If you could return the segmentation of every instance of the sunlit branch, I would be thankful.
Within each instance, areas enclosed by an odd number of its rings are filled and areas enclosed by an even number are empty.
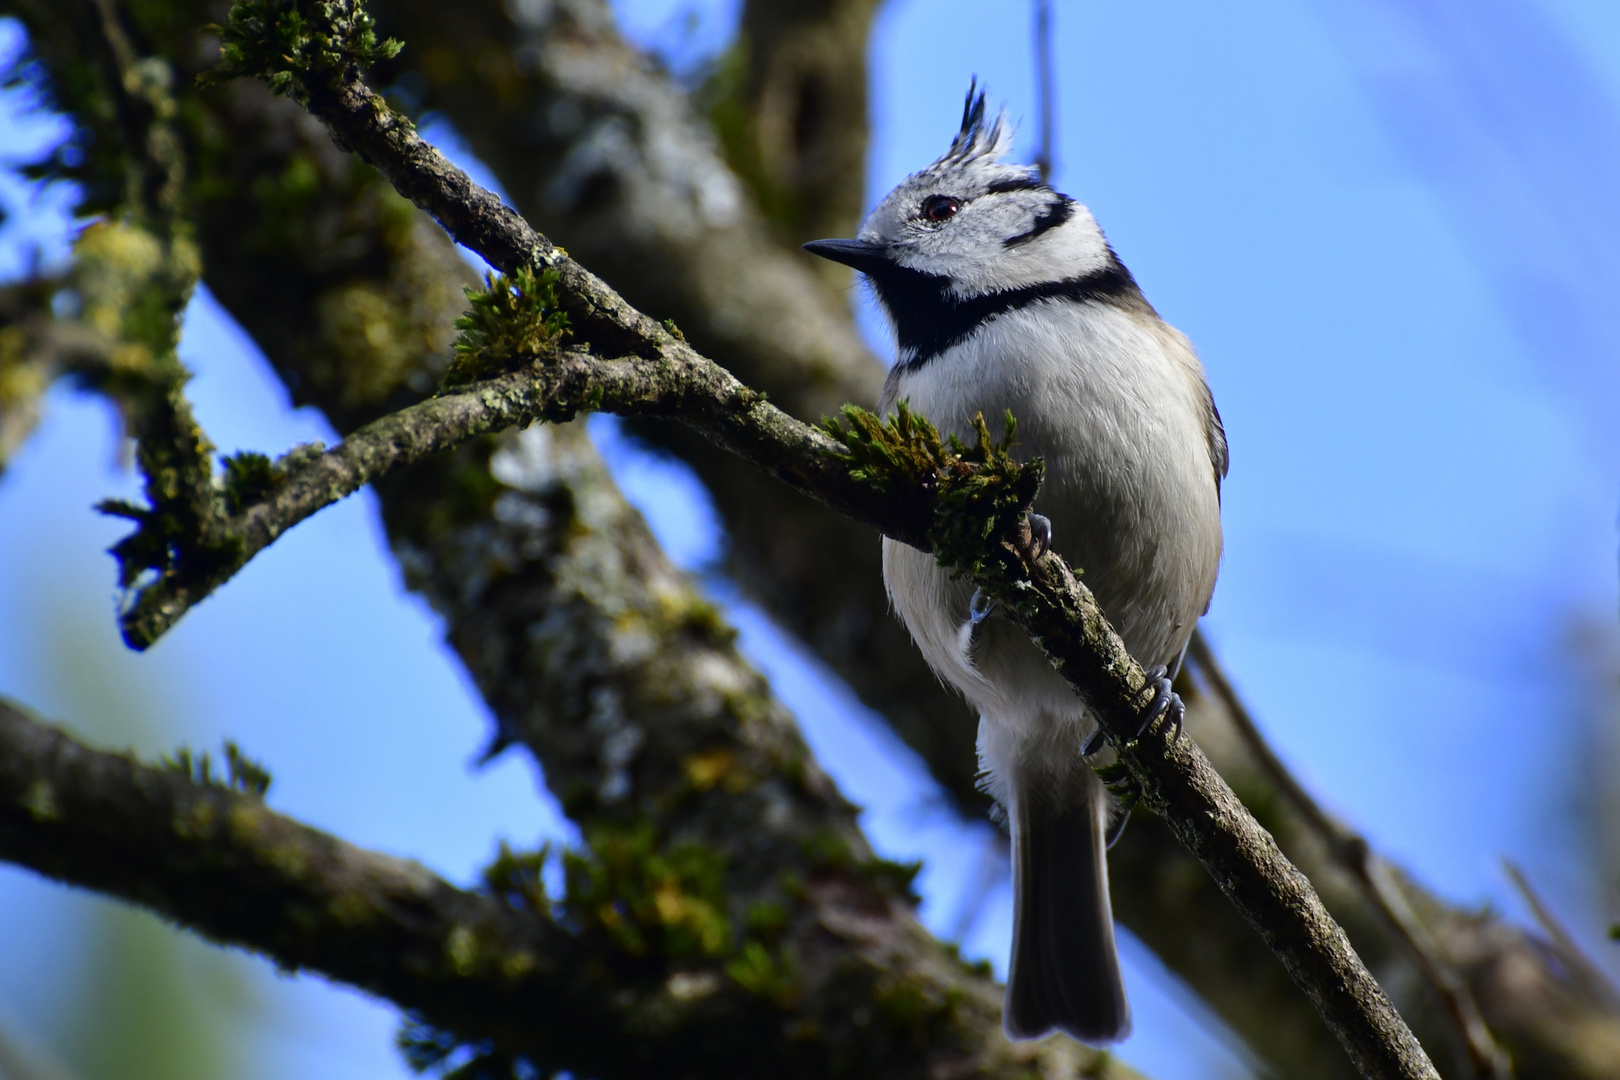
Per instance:
[[[580,387],[581,397],[556,399],[564,408],[631,406],[625,412],[672,408],[674,414],[774,473],[911,544],[972,532],[959,521],[933,521],[943,491],[957,477],[953,463],[935,454],[932,493],[915,468],[875,477],[838,469],[826,437],[772,409],[670,333],[642,316],[445,160],[360,80],[358,56],[375,44],[355,38],[356,58],[278,69],[301,46],[268,38],[264,25],[244,22],[226,30],[227,68],[234,74],[259,74],[290,88],[332,131],[463,242],[507,273],[543,268],[555,274],[559,304],[575,321],[578,334],[602,352],[634,356],[654,367],[619,361],[594,361],[609,385]],[[977,581],[1028,629],[1064,675],[1092,703],[1148,805],[1165,815],[1310,996],[1365,1076],[1434,1077],[1433,1067],[1313,892],[1191,743],[1160,725],[1140,740],[1135,737],[1150,708],[1152,690],[1082,585],[1055,555],[1034,558],[1027,523],[1000,504],[981,508],[981,546],[938,552],[958,565],[973,565]],[[321,29],[341,47],[358,8],[336,4],[346,22]],[[862,487],[890,489],[878,500],[858,492]],[[575,365],[591,366],[591,354],[574,354]],[[673,397],[654,402],[647,393],[661,389]],[[672,374],[678,384],[659,387]]]

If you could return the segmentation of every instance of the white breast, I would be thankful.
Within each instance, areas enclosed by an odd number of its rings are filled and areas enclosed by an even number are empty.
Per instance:
[[[897,371],[885,393],[885,413],[901,398],[944,431],[967,436],[973,416],[982,411],[996,436],[1007,409],[1019,420],[1016,455],[1045,457],[1048,475],[1034,509],[1053,520],[1055,548],[1083,577],[1131,652],[1144,665],[1175,662],[1212,592],[1221,547],[1218,490],[1209,448],[1208,407],[1201,366],[1186,339],[1146,311],[1136,312],[1101,303],[1054,299],[1000,316],[963,342],[915,369]],[[885,543],[885,576],[893,600],[931,663],[983,710],[1001,712],[1009,694],[1025,701],[1033,687],[997,685],[996,665],[962,656],[960,633],[969,586],[954,582],[924,553]],[[1050,703],[1074,698],[1051,672]]]

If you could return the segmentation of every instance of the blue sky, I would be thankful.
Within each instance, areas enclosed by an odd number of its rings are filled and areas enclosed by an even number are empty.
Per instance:
[[[1616,517],[1620,502],[1620,206],[1620,7],[1601,0],[1143,0],[1127,5],[1057,0],[1058,185],[1090,206],[1156,306],[1201,348],[1234,450],[1225,503],[1227,554],[1207,630],[1281,751],[1326,801],[1445,895],[1523,915],[1498,866],[1502,854],[1521,862],[1582,940],[1607,962],[1606,909],[1587,839],[1593,775],[1615,751],[1595,725],[1591,668],[1571,652],[1577,632],[1602,657],[1619,651]],[[562,828],[517,754],[481,771],[469,766],[487,730],[482,707],[440,645],[434,618],[401,590],[365,495],[299,526],[144,657],[122,651],[113,628],[110,544],[120,529],[87,506],[133,487],[102,408],[57,391],[44,426],[0,484],[0,690],[103,741],[154,751],[234,737],[275,770],[274,806],[465,880],[503,837],[521,843]],[[985,856],[982,827],[949,821],[917,768],[827,674],[747,607],[734,608],[748,643],[890,855],[928,857],[925,916],[942,933],[963,927],[962,896],[1004,870]],[[945,146],[974,73],[1019,117],[1034,117],[1026,6],[895,0],[883,10],[873,42],[872,199]],[[258,962],[231,960],[248,994],[201,996],[253,1051],[242,1075],[402,1076],[388,1011],[310,979],[273,979]],[[100,905],[0,868],[0,1019],[49,1047],[64,1007],[98,971],[87,929]],[[199,414],[222,448],[276,449],[325,434],[316,418],[293,410],[243,338],[203,296],[189,314],[184,348]],[[1239,1059],[1141,949],[1126,946],[1139,1031],[1122,1055],[1163,1079],[1241,1071]],[[680,468],[639,454],[603,422],[596,430],[624,485],[684,564],[700,568],[719,546],[712,517]],[[686,67],[728,37],[733,5],[620,4],[632,33]],[[4,184],[0,269],[16,269],[23,240],[60,236],[62,199]],[[1005,892],[997,886],[968,930],[968,950],[1005,957]],[[4,148],[44,137],[11,113],[1,114]],[[219,954],[198,945],[184,968],[205,983]],[[883,348],[868,300],[851,294]]]

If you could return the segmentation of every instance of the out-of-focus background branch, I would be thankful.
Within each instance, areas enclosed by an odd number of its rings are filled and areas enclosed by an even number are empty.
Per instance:
[[[655,69],[618,34],[605,2],[577,0],[528,8],[481,0],[453,13],[433,2],[378,5],[381,29],[403,39],[444,43],[397,61],[422,89],[423,106],[444,112],[525,216],[644,311],[671,318],[709,355],[801,419],[815,420],[847,402],[875,402],[884,369],[857,332],[847,303],[796,244],[819,235],[851,234],[862,213],[866,105],[864,92],[865,34],[873,4],[804,5],[791,17],[769,3],[744,7],[744,40],[724,59],[711,87],[722,143],[668,73]],[[728,571],[788,630],[805,640],[912,746],[938,765],[947,791],[970,807],[985,805],[975,789],[974,718],[926,669],[903,630],[887,613],[875,547],[864,529],[812,505],[674,424],[635,428],[690,464],[713,497],[729,538]],[[854,160],[854,169],[828,186],[821,162]],[[442,50],[481,61],[450,63]]]
[[[999,1073],[1117,1068],[1065,1042],[1014,1048],[1001,1037],[994,985],[931,942],[908,912],[903,871],[872,860],[844,805],[799,744],[790,720],[730,653],[729,631],[711,607],[688,591],[617,493],[581,430],[549,429],[464,449],[384,484],[383,516],[409,579],[433,601],[497,719],[496,746],[523,741],[545,766],[549,784],[605,869],[587,864],[599,906],[618,902],[622,890],[659,889],[649,928],[644,912],[602,917],[605,937],[632,933],[611,1007],[626,1031],[615,1038],[566,1023],[530,1046],[461,1025],[413,1036],[414,1043],[504,1060],[521,1051],[543,1065],[611,1074],[639,1061],[678,1061],[698,1074],[752,1070],[820,1072],[852,1060],[876,1071]],[[259,275],[312,277],[327,253],[309,219],[373,240],[396,261],[410,257],[401,235],[449,251],[443,235],[398,229],[415,212],[396,204],[394,237],[348,206],[290,203],[265,186],[202,174],[196,179],[204,267],[224,266],[219,294],[229,308],[237,286],[248,286],[240,313],[245,326],[318,325],[320,302],[304,292],[271,309]],[[352,375],[372,358],[330,332],[301,352],[271,353],[289,369],[288,381],[341,426],[362,411],[411,394],[411,376],[442,366],[444,344],[416,337],[417,348],[362,383],[369,396],[296,365],[314,358]],[[193,157],[212,163],[205,140],[260,135],[296,107],[287,101],[238,92],[227,108],[205,94],[189,118]],[[71,28],[34,11],[40,55],[58,71],[74,64]],[[354,194],[352,179],[376,180],[342,155],[328,159],[329,177],[306,157],[312,190]],[[273,176],[298,167],[298,139],[327,143],[317,127],[284,123]],[[58,101],[93,126],[96,98],[58,82]],[[250,251],[238,240],[243,226],[263,236],[285,229],[298,243]],[[682,937],[639,943],[671,920],[674,903],[688,913],[674,924],[699,942],[675,951]],[[650,859],[697,867],[671,884],[643,866]],[[175,40],[156,42],[178,60],[193,54],[185,21]],[[685,1013],[712,1016],[724,1029],[705,1035]],[[440,291],[404,297],[418,315]],[[361,262],[344,282],[378,269]],[[676,1040],[658,1048],[660,1029]]]
[[[807,4],[785,15],[776,4],[744,4],[704,65],[648,58],[616,29],[616,13],[590,2],[445,6],[390,0],[375,7],[384,28],[411,46],[380,76],[434,131],[457,135],[517,207],[642,308],[668,318],[779,404],[807,419],[847,401],[872,401],[883,370],[851,318],[847,278],[811,265],[794,249],[809,236],[847,234],[898,168],[916,167],[946,139],[967,72],[991,75],[992,89],[1015,97],[1028,68],[1028,22],[971,20],[944,5]],[[1236,641],[1237,681],[1260,696],[1258,712],[1294,760],[1301,744],[1293,733],[1364,725],[1363,741],[1376,741],[1381,704],[1340,690],[1343,706],[1304,693],[1304,682],[1273,689],[1258,681],[1253,633],[1242,615],[1257,581],[1325,580],[1390,563],[1343,550],[1328,570],[1272,558],[1263,576],[1252,568],[1273,535],[1255,532],[1257,492],[1287,490],[1290,524],[1332,520],[1314,501],[1318,488],[1356,506],[1355,489],[1330,477],[1279,479],[1307,450],[1266,443],[1265,379],[1309,398],[1297,369],[1333,370],[1334,360],[1315,360],[1334,315],[1311,309],[1303,332],[1263,297],[1309,279],[1334,257],[1314,254],[1307,268],[1254,269],[1244,279],[1264,283],[1233,295],[1227,289],[1265,234],[1243,237],[1223,217],[1244,205],[1236,193],[1224,206],[1176,195],[1170,181],[1187,163],[1164,164],[1159,147],[1199,161],[1205,188],[1225,192],[1225,151],[1201,140],[1197,120],[1178,129],[1131,111],[1125,137],[1097,118],[1101,102],[1149,93],[1148,84],[1186,88],[1188,75],[1119,70],[1132,52],[1129,16],[1055,12],[1062,118],[1087,117],[1062,149],[1058,184],[1091,203],[1152,296],[1204,349],[1236,440],[1235,484],[1228,492],[1232,551],[1215,613],[1219,641]],[[272,363],[295,402],[316,404],[339,433],[431,390],[470,273],[435,228],[347,158],[298,110],[251,86],[187,98],[184,116],[200,176],[193,198],[205,285]],[[431,600],[502,738],[537,746],[548,782],[577,821],[613,820],[615,762],[662,759],[636,717],[646,704],[552,682],[542,661],[557,652],[563,628],[604,624],[591,584],[600,558],[579,563],[578,575],[559,574],[542,537],[557,508],[491,468],[492,444],[378,493],[393,550],[408,580]],[[668,429],[636,428],[634,437],[684,461],[706,489],[725,535],[723,596],[729,581],[805,644],[921,758],[931,777],[903,781],[944,804],[926,812],[956,847],[960,885],[924,911],[931,922],[1005,950],[984,928],[997,923],[997,866],[984,832],[947,824],[959,812],[972,821],[983,810],[973,785],[972,718],[930,678],[886,611],[872,538]],[[1238,1069],[1246,1058],[1287,1077],[1348,1075],[1341,1056],[1282,973],[1169,835],[1152,821],[1135,821],[1112,859],[1121,920],[1173,975],[1132,953],[1142,1032],[1126,1055],[1151,1051],[1155,1007],[1136,972],[1159,970],[1158,983],[1202,1002],[1191,1010],[1247,1048],[1237,1054],[1197,1044]],[[1396,838],[1409,899],[1523,1076],[1608,1076],[1615,1073],[1615,1017],[1610,1006],[1525,919],[1443,902],[1418,880],[1438,880],[1464,901],[1480,893],[1413,848],[1380,807],[1412,804],[1400,794],[1347,805],[1375,838]],[[1233,736],[1214,696],[1198,692],[1188,727],[1292,857],[1308,872],[1448,1075],[1465,1075],[1455,1057],[1447,1021],[1354,883]],[[1309,17],[1331,28],[1367,95],[1412,126],[1399,103],[1446,72],[1392,73],[1360,59],[1374,31],[1330,4]],[[1494,28],[1543,45],[1550,17],[1511,3],[1479,29],[1469,52],[1402,6],[1398,30],[1441,56],[1502,56]],[[577,434],[493,458],[512,467],[550,464],[553,488],[597,500],[606,475]],[[1414,653],[1456,664],[1399,620],[1368,623],[1357,597],[1378,594],[1376,577],[1352,576],[1346,590],[1316,589],[1313,603],[1360,628],[1356,648],[1375,648],[1391,634]],[[60,395],[42,398],[64,355],[33,346],[0,397],[0,445],[22,444],[10,417],[69,407]],[[191,4],[132,8],[132,21],[150,47],[188,74],[207,62]],[[658,517],[688,479],[606,427],[596,430],[622,477],[651,476],[667,496],[647,503],[656,526],[679,547],[679,531]],[[1264,352],[1264,333],[1241,339],[1199,306],[1198,296],[1228,297],[1250,327],[1290,327],[1286,366],[1256,366],[1234,343]],[[69,63],[73,25],[52,6],[19,4],[48,72],[81,77]],[[1418,775],[1491,768],[1469,749],[1492,739],[1489,715],[1451,736],[1449,763],[1418,765]],[[351,698],[346,720],[326,722],[328,740],[372,712],[403,720],[421,706],[381,689]],[[244,642],[256,618],[229,605],[256,594],[252,573],[192,616],[236,627]],[[311,622],[314,598],[301,595],[278,650],[297,647],[297,638],[338,644]],[[1307,29],[1284,48],[1274,23],[1250,35],[1259,56],[1323,48]],[[1178,14],[1178,42],[1251,27],[1246,8],[1217,32],[1191,11]],[[1515,733],[1527,717],[1563,708],[1552,688],[1576,681],[1538,683],[1543,699],[1520,694]],[[1381,297],[1387,322],[1358,308],[1358,324],[1391,325],[1401,309],[1365,279],[1342,291]],[[1265,113],[1265,97],[1224,90],[1225,116]],[[838,740],[882,747],[848,727],[811,741],[836,765]],[[1313,72],[1274,73],[1266,93],[1296,101],[1286,79],[1338,70],[1317,58]],[[1158,163],[1135,186],[1141,213],[1124,191],[1120,162]],[[1401,499],[1399,479],[1372,448],[1361,465]],[[1439,833],[1469,831],[1461,809],[1425,813]],[[871,68],[880,117],[868,160],[866,75]],[[1370,122],[1341,87],[1333,106],[1357,118],[1338,127],[1365,133]],[[1286,199],[1272,197],[1258,227],[1302,215]],[[1410,604],[1428,619],[1453,620],[1432,590]],[[1578,80],[1558,84],[1562,101],[1595,101],[1598,92]],[[1003,71],[986,70],[1004,38],[1017,40],[1016,57]],[[1583,139],[1603,143],[1601,111],[1582,110]],[[1359,374],[1400,401],[1404,385],[1386,372]],[[1491,144],[1510,161],[1523,152],[1508,128]],[[1570,355],[1601,355],[1602,323]],[[352,757],[377,761],[395,739],[381,738]],[[1468,193],[1441,168],[1427,175],[1441,190]],[[1603,282],[1602,257],[1587,254],[1587,284]],[[112,669],[116,660],[70,667],[72,685],[92,669]],[[1600,162],[1575,161],[1571,175],[1604,175]],[[1176,235],[1161,243],[1144,223],[1162,219]],[[1430,669],[1405,670],[1400,685],[1423,686]],[[233,713],[251,709],[250,693],[227,693]],[[1427,445],[1402,446],[1408,462],[1437,454]],[[98,147],[82,141],[74,151],[94,170]],[[1369,400],[1363,423],[1394,423]],[[1360,767],[1404,778],[1404,762]],[[665,22],[655,38],[685,34],[679,18]],[[738,612],[756,638],[766,632],[746,607]],[[1441,130],[1473,130],[1443,110]],[[779,668],[787,690],[806,666]],[[1152,1060],[1200,1061],[1185,1048]],[[1588,398],[1602,400],[1608,383],[1590,380]],[[488,821],[475,821],[466,834],[489,839]],[[1477,79],[1509,98],[1521,88]],[[552,603],[556,621],[535,619],[539,607]],[[93,200],[106,177],[85,175]],[[538,714],[536,702],[576,702]],[[1530,157],[1550,168],[1545,143]],[[130,696],[123,686],[108,691],[115,700]]]
[[[581,243],[612,244],[621,254],[645,242],[646,232],[628,223],[635,220],[643,176],[653,171],[642,156],[595,157],[580,150],[602,137],[600,131],[584,125],[566,147],[538,147],[520,156],[509,143],[499,148],[481,143],[476,133],[482,124],[478,117],[494,86],[487,83],[478,94],[478,71],[501,71],[507,80],[519,65],[515,63],[464,69],[462,93],[435,83],[431,68],[417,68],[428,90],[425,103],[442,108],[460,130],[476,132],[469,137],[474,149],[491,167],[520,206],[545,228],[555,232],[572,253],[581,254]],[[802,632],[824,659],[859,691],[875,685],[868,672],[873,668],[892,670],[896,667],[889,653],[877,653],[868,643],[849,651],[828,647],[826,636],[804,626],[806,608],[799,590],[782,589],[781,560],[761,556],[758,538],[762,521],[777,524],[778,544],[806,538],[815,524],[818,550],[837,554],[820,565],[821,574],[804,576],[813,586],[804,591],[825,596],[851,573],[865,540],[856,537],[853,548],[840,547],[839,523],[831,520],[807,522],[801,516],[788,519],[760,512],[761,503],[753,492],[741,495],[748,482],[743,477],[721,476],[729,465],[714,449],[671,433],[662,441],[691,463],[716,494],[716,505],[731,539],[733,560],[758,560],[775,572],[744,570],[740,580],[768,582],[758,593],[763,603],[789,626]],[[1311,1067],[1315,1061],[1337,1059],[1337,1051],[1319,1037],[1306,1039],[1302,1034],[1316,1029],[1312,1018],[1301,1016],[1295,1024],[1275,1025],[1275,1003],[1251,992],[1237,994],[1224,987],[1250,985],[1247,981],[1225,982],[1241,965],[1230,963],[1231,957],[1221,957],[1203,974],[1206,999],[1233,1023],[1252,1043],[1310,1043],[1308,1054],[1290,1061],[1286,1050],[1276,1053],[1280,1061],[1296,1067]],[[1149,907],[1143,900],[1163,894],[1165,882],[1198,877],[1189,860],[1165,834],[1148,857],[1129,862],[1140,874],[1117,873],[1115,882],[1122,920],[1149,939],[1165,924],[1184,926],[1185,911],[1137,915]],[[577,66],[570,69],[562,60],[530,62],[533,75],[530,85],[540,92],[548,86],[568,87],[558,73],[589,67],[574,24],[564,21],[560,7],[545,9],[558,22],[515,21],[490,34],[490,41],[521,42],[529,57],[565,56]],[[525,201],[524,192],[555,191],[555,174],[535,173],[583,157],[595,166],[595,188],[603,200],[619,193],[624,202],[600,202],[582,240],[570,234],[582,224],[567,205],[534,198]],[[388,4],[381,6],[385,26],[393,26],[402,38],[427,36],[439,41],[463,22],[437,12],[431,5]],[[932,737],[925,740],[909,736],[907,740],[925,758],[937,779],[970,806],[971,790],[962,783],[960,742]],[[1355,910],[1360,902],[1353,889],[1344,889],[1343,904],[1359,915],[1364,943],[1368,937],[1381,945],[1361,944],[1362,951],[1378,953],[1394,969],[1405,961],[1371,910]],[[739,146],[734,136],[724,144],[738,175],[751,179],[762,206],[779,206],[768,181],[749,165],[755,144]],[[623,287],[632,301],[650,310],[669,310],[670,298],[651,288],[627,282]],[[1185,976],[1192,977],[1200,948],[1209,948],[1207,942],[1189,942],[1163,959]],[[714,164],[694,155],[684,185],[676,185],[667,171],[664,181],[679,190],[695,191]],[[789,396],[772,386],[773,398],[792,411],[812,416],[818,404],[812,395]],[[1435,1005],[1421,997],[1421,981],[1409,973],[1394,982],[1418,992],[1405,1003],[1407,1011],[1425,1012]],[[746,363],[728,355],[724,357],[737,371],[759,371],[762,379],[782,362],[780,357]],[[706,342],[707,323],[679,308],[678,322],[692,329],[694,340]],[[686,228],[701,216],[691,210],[659,220],[665,231]],[[870,596],[857,624],[882,625],[881,601]],[[1223,936],[1236,943],[1236,953],[1252,950],[1253,941],[1235,921]],[[668,130],[641,113],[633,124],[619,114],[623,127],[632,131]],[[1426,1045],[1449,1044],[1445,1023],[1436,1017],[1427,1034]],[[732,121],[746,131],[767,131],[778,121],[756,114],[745,122]],[[1265,802],[1278,806],[1281,798],[1252,766],[1250,782],[1265,792]],[[788,238],[801,240],[816,234],[796,228],[791,213],[776,222],[788,230]],[[868,689],[866,703],[891,716],[892,700]],[[548,115],[554,99],[544,97],[526,104],[533,117]],[[1291,996],[1279,967],[1271,980],[1277,999]],[[754,10],[766,4],[745,8],[742,30],[768,19]],[[750,65],[760,64],[765,53],[750,36],[746,41]],[[605,64],[616,44],[604,33],[596,63]],[[901,698],[909,698],[918,684],[927,685],[913,675],[900,685]],[[852,379],[844,383],[845,396],[858,401],[864,386]],[[690,249],[694,274],[706,273],[705,261],[698,248]],[[940,730],[940,712],[930,705],[926,731]],[[688,133],[689,145],[705,148],[702,129]],[[738,109],[747,118],[749,105],[757,110],[765,99],[755,97]],[[965,741],[972,722],[966,717],[960,723],[960,741]],[[1213,893],[1203,898],[1205,906],[1217,907],[1219,898]],[[677,116],[664,122],[691,124],[691,116]],[[1295,823],[1292,831],[1301,836],[1307,832],[1302,823]],[[749,80],[769,79],[750,68]],[[902,721],[896,728],[904,735],[911,729]],[[388,22],[389,14],[400,12],[398,23]],[[656,72],[645,75],[647,79],[669,78]],[[1250,962],[1264,970],[1266,964],[1257,957]],[[648,97],[665,102],[668,93]],[[829,215],[828,225],[841,224]],[[959,708],[943,715],[960,715]],[[1126,846],[1137,843],[1132,835]],[[666,241],[666,251],[676,245]],[[516,122],[520,129],[532,126]]]

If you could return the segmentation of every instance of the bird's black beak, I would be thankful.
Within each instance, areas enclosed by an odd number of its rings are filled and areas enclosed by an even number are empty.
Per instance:
[[[803,245],[804,250],[824,258],[853,268],[864,273],[872,273],[892,264],[884,246],[854,239],[826,239],[808,242]]]

